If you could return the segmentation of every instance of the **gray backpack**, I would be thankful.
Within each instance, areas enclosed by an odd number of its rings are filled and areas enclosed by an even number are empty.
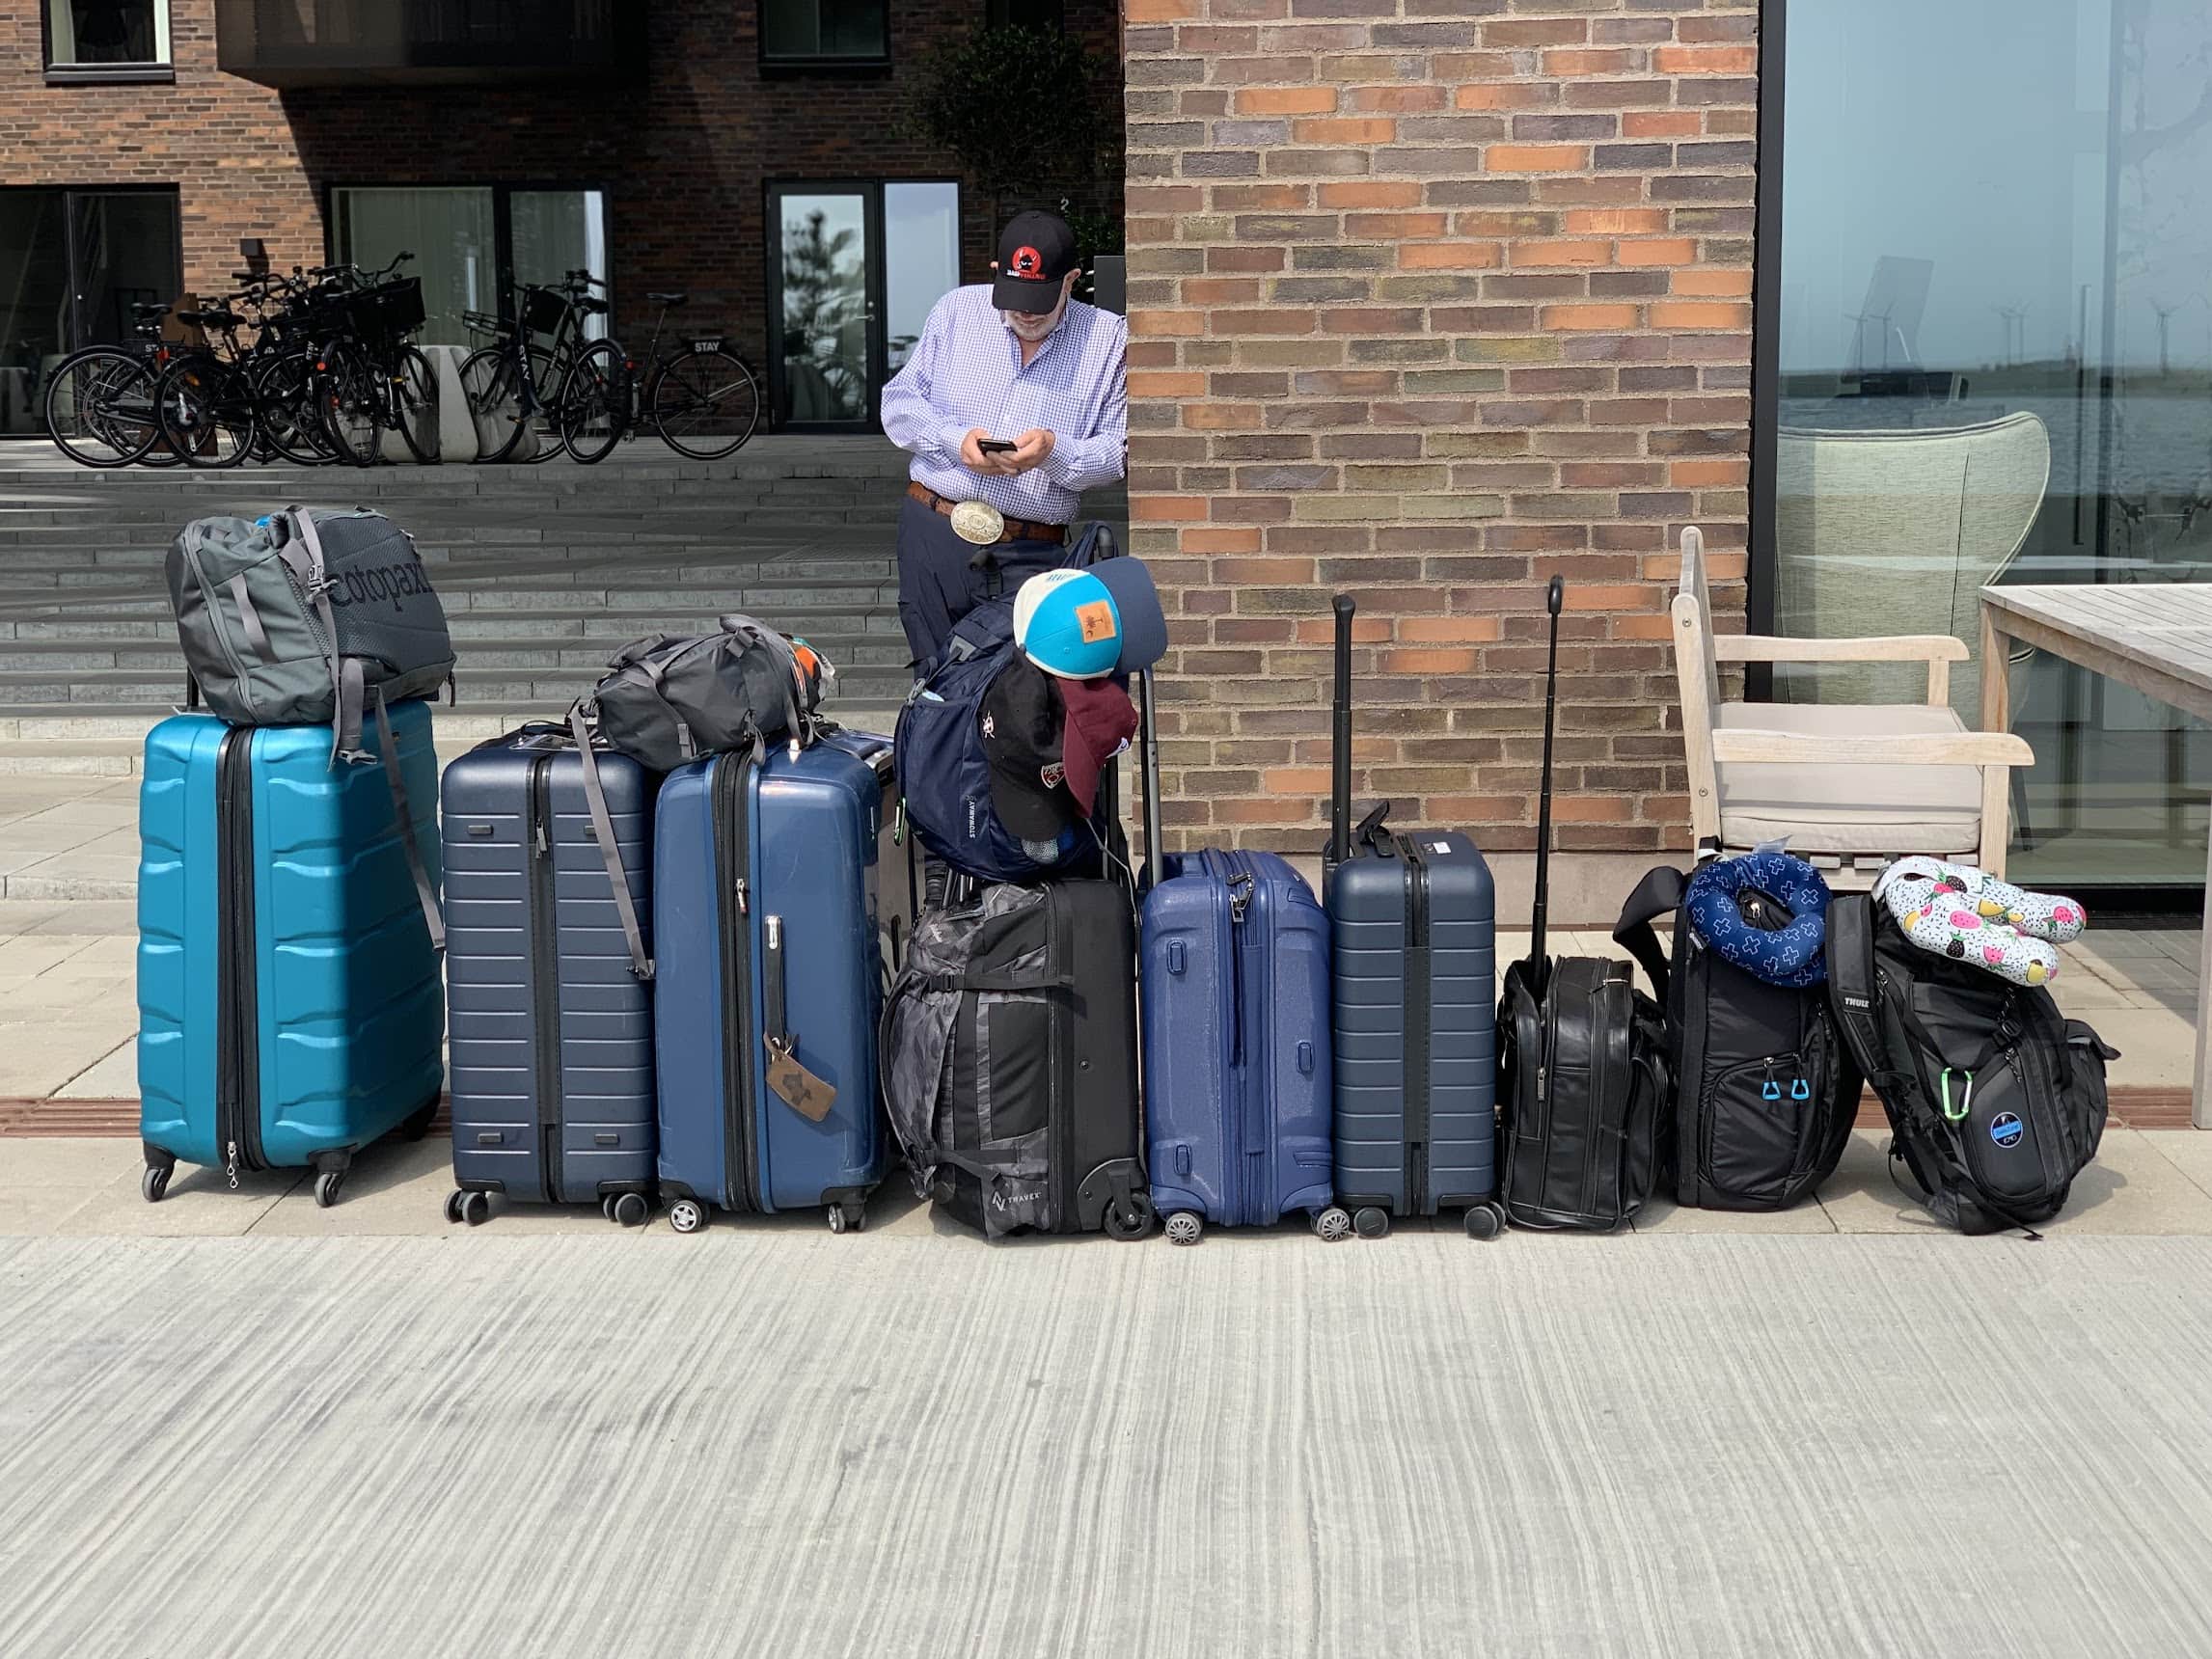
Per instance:
[[[592,724],[610,746],[654,771],[669,772],[705,754],[745,750],[761,752],[769,740],[789,740],[794,753],[815,742],[821,725],[815,713],[834,670],[818,652],[748,615],[721,616],[716,634],[695,637],[661,635],[629,643],[611,660],[608,670],[583,706]]]
[[[361,756],[363,713],[378,694],[387,702],[433,696],[453,676],[454,655],[444,611],[410,536],[377,512],[293,507],[257,521],[229,516],[197,519],[177,537],[166,560],[166,576],[188,669],[211,712],[234,725],[332,724],[338,756]]]

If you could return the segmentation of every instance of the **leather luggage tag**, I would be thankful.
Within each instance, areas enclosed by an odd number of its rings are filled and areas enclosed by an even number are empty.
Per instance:
[[[766,1076],[771,1089],[799,1114],[818,1124],[828,1115],[836,1099],[836,1090],[797,1061],[791,1048],[777,1038],[766,1038],[769,1054]]]

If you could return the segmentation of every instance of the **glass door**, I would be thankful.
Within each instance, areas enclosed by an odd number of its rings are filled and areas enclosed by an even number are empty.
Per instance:
[[[878,428],[881,389],[907,360],[933,305],[959,281],[959,190],[955,182],[913,182],[771,186],[769,216],[778,252],[769,270],[771,408],[779,429],[864,431]]]
[[[416,255],[403,273],[421,280],[426,320],[418,340],[424,343],[466,345],[475,343],[462,318],[467,311],[493,313],[503,310],[494,190],[490,188],[339,188],[332,191],[332,240],[337,261],[374,270],[384,267],[402,250]]]
[[[95,343],[123,341],[132,337],[134,305],[176,304],[182,286],[179,204],[175,190],[96,191],[0,188],[0,434],[24,435],[43,432],[38,398],[43,376],[65,353]]]
[[[517,190],[508,197],[508,219],[515,282],[554,286],[564,281],[569,270],[584,270],[603,284],[609,280],[604,193],[596,190]],[[609,333],[607,315],[593,315],[585,320],[586,338],[602,339]]]
[[[1948,633],[1977,642],[1980,586],[1991,583],[2136,585],[2212,580],[2212,10],[2192,0],[1786,0],[1779,258],[1762,282],[1758,328],[1778,361],[1760,428],[1775,479],[1755,530],[1754,627],[1795,636]],[[2014,788],[2015,876],[2050,884],[2195,884],[2204,869],[2212,731],[2123,687],[2045,656],[2025,652],[2007,666],[1960,665],[1953,699],[1970,725],[1978,719],[1978,670],[2010,674],[2015,727],[2035,748],[2036,764]],[[1793,700],[1915,700],[1901,669],[1780,670],[1774,694]]]

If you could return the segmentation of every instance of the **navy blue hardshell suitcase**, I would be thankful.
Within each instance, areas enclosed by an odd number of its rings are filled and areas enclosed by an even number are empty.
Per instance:
[[[313,1166],[316,1202],[334,1203],[352,1153],[403,1124],[416,1136],[428,1129],[442,1093],[442,1002],[435,935],[436,765],[428,705],[409,700],[389,709],[389,732],[366,728],[362,743],[381,760],[390,741],[425,883],[418,892],[389,775],[381,764],[333,763],[330,726],[232,727],[209,714],[178,714],[148,733],[140,803],[138,1042],[145,1197],[159,1200],[178,1158],[228,1170]]]
[[[857,1227],[887,1162],[876,1066],[877,1026],[897,916],[912,920],[904,854],[891,843],[889,740],[835,731],[797,754],[774,745],[757,764],[749,752],[713,755],[667,775],[656,808],[653,890],[660,1186],[677,1232],[696,1232],[713,1207],[744,1212],[827,1207],[833,1231]]]
[[[1494,891],[1486,860],[1470,839],[1460,831],[1425,830],[1397,835],[1386,828],[1387,802],[1370,812],[1354,831],[1350,825],[1351,598],[1336,598],[1333,824],[1324,899],[1331,921],[1335,1191],[1362,1237],[1380,1237],[1394,1215],[1429,1216],[1457,1208],[1474,1237],[1496,1237],[1505,1220],[1496,1201]]]
[[[642,932],[633,954],[595,827],[582,752],[567,728],[538,724],[484,742],[448,766],[442,783],[448,952],[450,1087],[455,1192],[448,1202],[448,1219],[479,1223],[489,1211],[489,1192],[526,1201],[599,1203],[609,1217],[630,1226],[646,1219],[655,1179],[656,1135],[649,943]],[[600,750],[592,760],[634,914],[642,925],[649,901],[653,775],[626,755]]]
[[[1350,1233],[1350,1216],[1331,1204],[1331,1080],[1329,1022],[1328,920],[1304,880],[1285,859],[1266,852],[1209,851],[1164,857],[1141,912],[1143,1059],[1153,1203],[1174,1242],[1196,1242],[1205,1220],[1224,1225],[1270,1224],[1296,1210],[1308,1210],[1324,1239]]]

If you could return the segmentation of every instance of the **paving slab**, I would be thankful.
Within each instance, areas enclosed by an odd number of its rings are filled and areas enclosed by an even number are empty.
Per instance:
[[[2097,1157],[2074,1182],[2065,1211],[2039,1230],[2054,1235],[2080,1233],[2102,1235],[2212,1235],[2212,1195],[2204,1191],[2143,1131],[2109,1125],[2100,1143]]]
[[[116,1177],[94,1188],[87,1201],[65,1217],[54,1230],[59,1236],[120,1238],[233,1237],[247,1235],[286,1194],[309,1180],[302,1170],[240,1171],[237,1190],[232,1190],[221,1169],[178,1163],[165,1198],[157,1204],[148,1204],[141,1193],[143,1159],[136,1140],[117,1140],[109,1143],[115,1150]]]
[[[2212,1131],[2190,1129],[2143,1132],[2142,1139],[2192,1181],[2200,1190],[2212,1195]]]
[[[112,1100],[134,1099],[139,1094],[135,1031],[105,1055],[76,1074],[55,1092],[54,1098],[65,1100]]]
[[[1839,1229],[1817,1202],[1809,1200],[1781,1211],[1742,1212],[1684,1207],[1668,1198],[1655,1195],[1632,1222],[1635,1234],[1679,1235],[1698,1234],[1832,1235]]]
[[[1962,1659],[2092,1659],[2212,1652],[2212,1424],[2201,1408],[2212,1337],[2200,1308],[2212,1249],[2203,1239],[1629,1237],[1480,1248],[1436,1236],[1362,1248],[982,1247],[736,1228],[687,1240],[629,1237],[21,1240],[0,1247],[0,1652],[109,1654],[694,1651],[713,1629],[772,1654],[1056,1655],[1516,1654],[1543,1659],[1941,1653]]]

